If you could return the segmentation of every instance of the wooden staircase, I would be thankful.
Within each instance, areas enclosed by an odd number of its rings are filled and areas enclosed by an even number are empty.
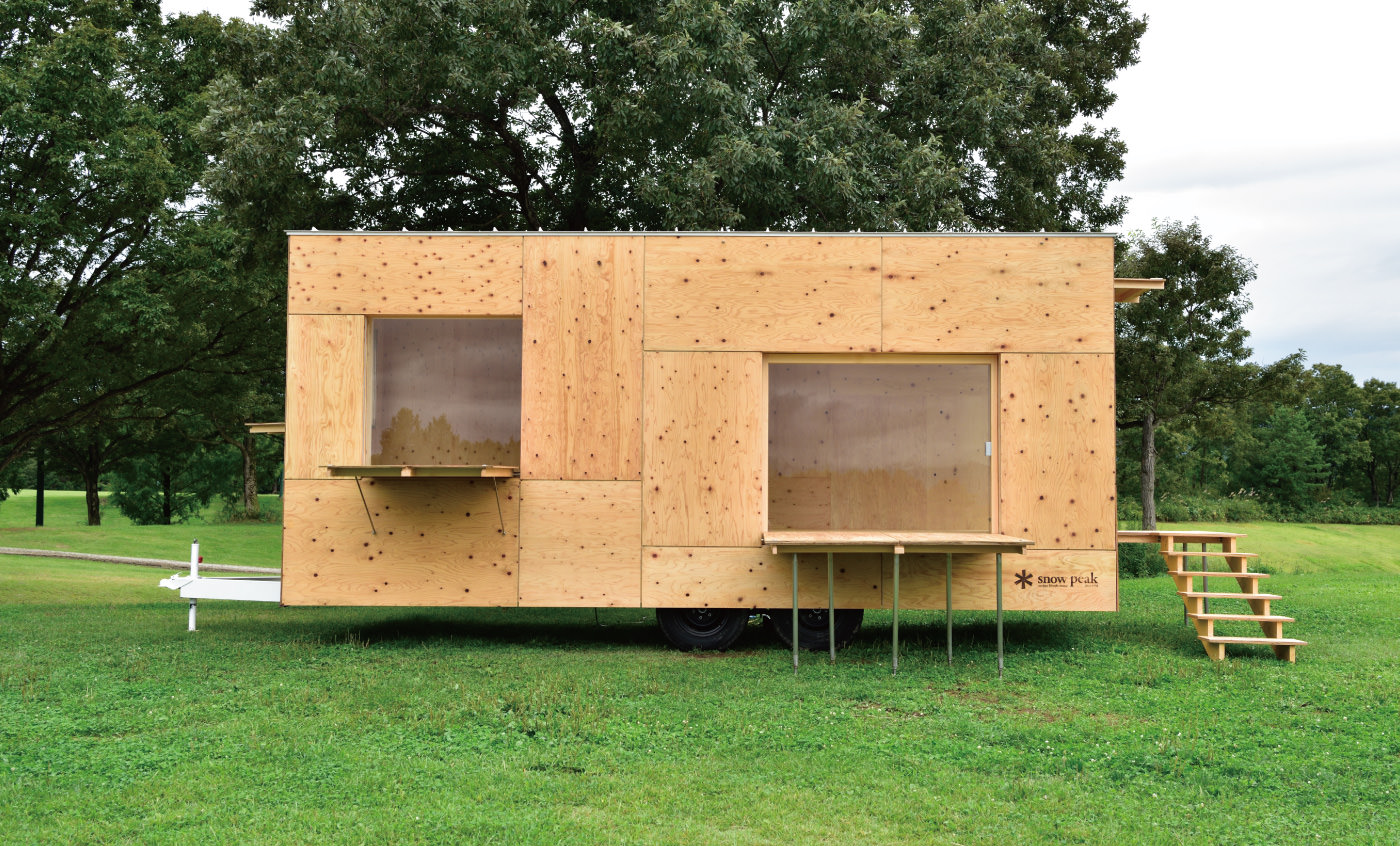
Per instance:
[[[1292,618],[1271,613],[1271,601],[1282,599],[1280,595],[1260,592],[1259,581],[1269,578],[1269,574],[1250,572],[1247,565],[1258,555],[1237,551],[1237,540],[1245,535],[1238,533],[1164,530],[1160,531],[1118,531],[1118,542],[1158,543],[1167,566],[1185,606],[1187,620],[1194,624],[1203,647],[1212,660],[1224,660],[1226,644],[1254,644],[1270,646],[1279,659],[1295,663],[1297,647],[1307,645],[1304,641],[1282,637],[1283,624],[1296,621]],[[1216,634],[1217,623],[1258,622],[1264,637],[1246,637]],[[1210,613],[1210,600],[1247,603],[1249,613],[1237,613],[1238,605],[1229,613]],[[1210,591],[1210,579],[1231,580],[1239,587],[1237,591]],[[1227,569],[1209,569],[1211,561],[1222,561]],[[1198,562],[1200,569],[1189,569],[1188,559]],[[1195,579],[1200,579],[1200,590],[1196,589]],[[1190,551],[1192,545],[1198,545],[1198,551]]]

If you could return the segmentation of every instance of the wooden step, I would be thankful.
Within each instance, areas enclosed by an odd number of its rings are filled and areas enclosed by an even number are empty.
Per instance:
[[[1200,636],[1199,639],[1206,642],[1218,644],[1245,644],[1306,646],[1308,642],[1290,638],[1246,637],[1232,636]]]
[[[1244,637],[1209,635],[1199,635],[1199,639],[1211,660],[1224,661],[1226,644],[1266,645],[1271,647],[1278,659],[1296,663],[1296,651],[1299,646],[1306,646],[1307,642],[1291,638],[1275,637]]]
[[[1256,580],[1270,577],[1269,573],[1221,571],[1204,571],[1168,570],[1168,575],[1179,576],[1224,577],[1243,578]]]
[[[1259,557],[1256,553],[1225,552],[1215,551],[1207,551],[1165,550],[1160,553],[1165,557],[1208,557],[1239,558],[1246,559]]]
[[[1188,618],[1206,620],[1229,621],[1243,621],[1279,623],[1289,623],[1296,622],[1295,618],[1279,615],[1232,614],[1208,613],[1201,614],[1188,614]]]
[[[1182,542],[1207,543],[1218,543],[1224,540],[1242,538],[1246,534],[1222,532],[1155,530],[1120,530],[1116,533],[1118,543],[1157,543],[1166,538],[1176,539]]]
[[[1201,598],[1208,599],[1225,598],[1274,600],[1283,599],[1280,595],[1261,593],[1215,592],[1178,591],[1178,595],[1187,598]]]

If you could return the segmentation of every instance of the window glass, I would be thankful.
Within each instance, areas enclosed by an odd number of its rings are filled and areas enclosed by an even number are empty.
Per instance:
[[[773,529],[923,531],[991,531],[991,458],[987,455],[991,432],[991,369],[989,364],[834,364],[772,363],[769,368],[769,527]]]
[[[522,328],[520,319],[377,319],[373,321],[373,396],[370,461],[375,464],[518,466],[520,461]]]

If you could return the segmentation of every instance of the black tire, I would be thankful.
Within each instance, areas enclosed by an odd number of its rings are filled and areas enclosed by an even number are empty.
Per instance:
[[[683,651],[702,650],[725,650],[737,641],[747,624],[750,614],[747,609],[718,609],[704,608],[676,609],[656,609],[657,623],[666,638],[673,646]]]
[[[798,636],[800,648],[807,650],[827,650],[829,634],[827,609],[800,609],[798,617]],[[835,614],[835,625],[836,647],[842,649],[849,645],[862,625],[864,609],[836,609]],[[770,609],[765,614],[769,627],[782,643],[790,649],[792,645],[792,609]]]

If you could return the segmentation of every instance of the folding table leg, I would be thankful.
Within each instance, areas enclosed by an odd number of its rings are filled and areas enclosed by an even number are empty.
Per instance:
[[[893,557],[893,601],[892,605],[893,611],[892,636],[892,674],[897,674],[898,670],[899,646],[899,591],[900,569],[900,553],[895,553]]]

